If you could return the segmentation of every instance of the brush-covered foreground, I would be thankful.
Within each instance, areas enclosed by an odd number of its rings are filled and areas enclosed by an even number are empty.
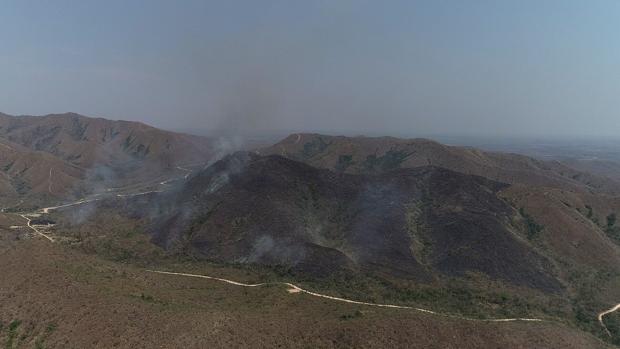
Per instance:
[[[4,241],[0,255],[0,309],[0,339],[4,348],[122,348],[287,347],[366,348],[395,347],[446,348],[607,348],[606,344],[596,338],[569,325],[551,322],[531,323],[489,323],[448,318],[406,310],[376,308],[340,303],[303,294],[290,294],[281,286],[245,288],[209,280],[154,274],[127,259],[106,255],[104,251],[85,253],[81,248],[31,239],[19,241]],[[248,282],[279,277],[274,273],[164,258],[166,269],[198,272]],[[136,253],[135,258],[145,261],[138,254],[164,253],[155,249]]]

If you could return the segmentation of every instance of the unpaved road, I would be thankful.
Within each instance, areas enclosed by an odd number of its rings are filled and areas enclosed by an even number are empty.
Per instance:
[[[620,309],[620,304],[618,304],[613,307],[598,314],[598,320],[601,325],[609,336],[611,337],[611,333],[608,329],[604,323],[603,318],[606,315],[614,312]]]
[[[294,284],[285,282],[278,282],[251,284],[243,283],[227,279],[214,277],[205,275],[172,272],[155,270],[146,270],[147,272],[188,277],[208,279],[219,281],[237,286],[246,287],[256,287],[268,285],[283,285],[289,287],[288,291],[292,294],[297,293],[304,293],[316,297],[328,299],[335,301],[353,304],[376,307],[391,308],[414,310],[420,312],[441,316],[471,321],[494,322],[513,322],[517,321],[530,322],[538,322],[545,321],[544,319],[534,318],[508,318],[486,319],[479,319],[464,317],[452,314],[440,313],[426,309],[399,305],[363,302],[336,297],[314,292],[304,289]]]
[[[109,197],[104,196],[100,197],[96,197],[104,194],[102,193],[92,195],[90,199],[81,199],[72,203],[49,207],[43,208],[37,212],[48,214],[52,211],[63,208],[94,202],[102,200]],[[147,191],[135,193],[121,194],[116,194],[117,197],[132,197],[154,193],[160,193],[166,190],[150,190],[152,191]],[[191,175],[192,171],[188,169],[178,166],[177,168],[183,171],[188,172],[181,178],[186,179]],[[180,179],[180,177],[174,177],[167,180],[163,181],[158,184],[162,185],[167,185],[167,183]],[[122,188],[108,188],[103,192],[108,193],[114,191],[124,189]],[[52,184],[51,180],[52,172],[52,168],[50,168],[49,176],[50,180],[49,186],[50,194]]]
[[[51,242],[54,242],[53,238],[42,232],[37,229],[31,225],[31,219],[29,218],[24,214],[21,214],[19,215],[27,221],[27,226],[31,229],[37,234],[47,239]]]
[[[95,199],[82,199],[72,203],[62,205],[43,208],[40,212],[45,214],[49,214],[49,212],[57,209],[62,208],[74,206],[83,204],[93,202],[104,199],[102,198],[97,198]]]
[[[48,214],[52,211],[63,208],[80,205],[93,202],[99,201],[110,197],[108,196],[103,197],[86,199],[82,199],[75,202],[62,205],[43,208],[39,211],[36,211],[39,213]],[[132,197],[149,194],[154,193],[160,193],[165,191],[163,190],[153,190],[149,191],[127,194],[116,194],[116,197]]]
[[[46,207],[31,213],[18,213],[18,215],[27,221],[27,227],[34,231],[36,234],[45,238],[51,242],[55,240],[50,236],[44,233],[35,227],[31,225],[31,220],[28,215],[48,214],[52,211],[63,208],[75,206],[98,201],[106,198],[106,196],[96,197],[101,195],[101,193],[93,195],[90,199],[84,198],[74,202],[56,206]],[[127,194],[117,194],[116,197],[131,197],[149,194],[152,193],[159,193],[165,190],[153,190],[149,191]],[[48,191],[52,194],[52,181],[53,167],[50,167],[48,179]],[[187,172],[182,178],[186,179],[191,175],[192,171],[189,169],[178,166],[177,168],[183,171]],[[168,182],[178,179],[180,179],[176,177],[160,183],[160,184],[164,185]],[[2,146],[8,147],[1,143]]]
[[[144,195],[154,193],[160,193],[165,191],[163,190],[152,190],[154,191],[149,191],[136,193],[130,194],[119,194],[115,195],[118,197],[132,197]]]
[[[185,171],[186,173],[183,178],[186,179],[191,175],[192,171],[192,170],[179,166],[176,167],[176,168],[182,171]]]

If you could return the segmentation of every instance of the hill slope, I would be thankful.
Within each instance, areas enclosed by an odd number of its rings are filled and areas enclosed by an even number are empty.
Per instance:
[[[15,199],[23,195],[32,194],[50,196],[67,193],[76,183],[84,178],[86,171],[82,168],[44,152],[31,150],[22,146],[0,138],[0,169],[2,170],[0,178],[0,196],[6,199]]]
[[[290,348],[327,347],[383,348],[390,347],[482,349],[510,348],[597,349],[611,348],[592,336],[567,325],[554,323],[503,323],[471,322],[397,309],[370,309],[366,307],[322,300],[302,294],[288,294],[284,288],[270,287],[242,288],[209,280],[175,277],[150,273],[125,263],[112,262],[44,241],[23,241],[12,248],[0,247],[0,296],[7,301],[0,302],[0,321],[4,326],[0,333],[0,341],[4,344],[10,341],[17,347],[72,348],[139,348],[143,347],[186,348]],[[234,269],[202,265],[202,272],[252,282],[260,280],[259,276],[240,272]],[[2,237],[8,232],[2,229]]]
[[[613,235],[617,230],[615,223],[604,220],[615,212],[620,212],[620,201],[608,196],[555,188],[506,184],[433,166],[394,169],[363,174],[353,174],[321,169],[277,155],[261,156],[250,153],[236,153],[195,174],[173,190],[95,203],[100,209],[84,231],[99,231],[111,217],[125,216],[136,222],[144,222],[154,242],[182,258],[190,257],[226,263],[269,267],[310,283],[311,287],[355,299],[401,303],[475,316],[503,315],[560,319],[599,335],[604,334],[595,314],[620,300],[620,248]],[[613,327],[614,336],[620,336],[620,328]]]
[[[322,170],[277,156],[260,157],[245,153],[238,153],[228,157],[195,176],[178,192],[162,194],[160,200],[149,199],[148,205],[157,205],[147,211],[152,221],[154,240],[161,245],[171,247],[180,245],[201,256],[222,261],[282,265],[313,274],[326,275],[342,270],[375,272],[430,283],[438,274],[454,277],[475,271],[515,285],[531,287],[549,292],[557,292],[562,286],[553,276],[550,263],[528,245],[523,232],[524,226],[517,212],[496,194],[506,185],[475,176],[465,175],[435,167],[405,169],[377,175],[351,175]],[[125,210],[139,207],[132,203]]]
[[[479,175],[490,179],[512,184],[517,183],[537,186],[561,188],[571,190],[620,193],[620,184],[612,180],[573,169],[557,161],[542,161],[516,154],[487,152],[471,148],[447,146],[427,139],[401,139],[390,137],[358,137],[328,136],[316,134],[293,134],[273,146],[259,150],[260,155],[277,154],[320,167],[348,173],[372,173],[388,171],[397,168],[406,168],[432,165],[463,173]]]
[[[3,149],[1,161],[4,180],[0,182],[0,190],[5,196],[44,195],[59,198],[70,196],[71,192],[89,191],[96,186],[91,182],[107,182],[106,185],[115,186],[149,181],[171,172],[178,166],[205,162],[210,158],[212,149],[210,140],[205,138],[161,130],[138,122],[114,121],[98,118],[91,118],[71,113],[42,116],[11,116],[0,113],[0,145]]]

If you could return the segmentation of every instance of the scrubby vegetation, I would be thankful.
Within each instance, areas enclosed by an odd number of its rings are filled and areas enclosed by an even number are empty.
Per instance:
[[[21,320],[14,320],[10,322],[10,323],[7,330],[8,330],[7,338],[5,344],[5,348],[8,349],[12,349],[14,346],[14,342],[17,336],[17,331],[21,324]]]
[[[620,227],[616,225],[617,221],[617,218],[615,213],[611,213],[611,214],[607,216],[606,221],[607,219],[607,224],[605,228],[605,231],[608,236],[614,241],[619,244],[620,244]]]
[[[600,225],[600,223],[599,219],[595,213],[593,208],[589,205],[585,205],[585,207],[586,211],[585,216],[593,222],[594,224],[599,225]]]
[[[620,346],[620,314],[617,312],[606,315],[604,318],[604,322],[610,333],[612,338],[611,340],[613,344]]]
[[[340,318],[342,320],[347,320],[363,317],[363,312],[359,310],[358,310],[353,313],[349,313],[341,315]]]
[[[44,333],[37,338],[35,342],[35,349],[44,349],[45,347],[44,345],[45,339],[55,331],[57,326],[53,323],[49,323],[46,327]]]
[[[402,150],[395,150],[391,149],[381,156],[374,155],[368,155],[364,163],[364,169],[370,172],[383,171],[387,171],[395,169],[400,167],[400,166],[410,154]]]
[[[321,153],[331,144],[327,142],[321,137],[317,137],[310,142],[304,144],[302,155],[303,157],[308,158]]]
[[[605,225],[601,224],[593,209],[590,205],[585,205],[586,210],[585,215],[578,207],[577,210],[583,214],[595,224],[601,228],[606,234],[611,239],[618,244],[620,244],[620,226],[617,225],[617,215],[613,212],[609,214],[605,217]]]
[[[538,237],[540,233],[540,232],[544,230],[544,226],[539,224],[527,213],[523,207],[522,206],[519,210],[520,215],[524,218],[526,227],[527,239],[532,240]]]
[[[340,155],[335,169],[340,172],[344,172],[350,166],[354,164],[353,158],[352,155]]]

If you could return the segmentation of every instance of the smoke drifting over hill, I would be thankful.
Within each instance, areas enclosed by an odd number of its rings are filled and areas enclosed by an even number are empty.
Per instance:
[[[111,118],[128,118],[171,129],[205,132],[221,129],[236,133],[301,130],[410,136],[436,134],[565,135],[613,135],[620,106],[616,97],[620,89],[616,63],[620,51],[614,36],[618,31],[619,4],[610,1],[605,7],[573,2],[557,4],[532,2],[459,4],[430,1],[379,3],[362,1],[316,1],[294,5],[280,1],[244,2],[215,1],[149,2],[148,6],[113,1],[91,6],[17,3],[0,13],[0,38],[5,52],[0,69],[4,83],[0,89],[0,106],[11,114],[44,114],[54,111],[72,111]]]

